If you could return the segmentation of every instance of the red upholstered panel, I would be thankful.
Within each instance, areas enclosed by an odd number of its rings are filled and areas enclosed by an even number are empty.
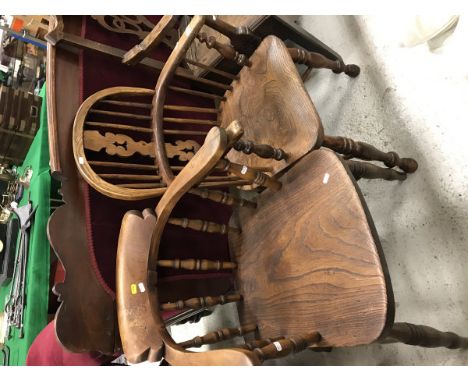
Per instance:
[[[115,296],[115,265],[117,244],[121,221],[126,212],[133,209],[140,210],[157,205],[157,199],[132,202],[112,199],[100,194],[83,182],[87,193],[88,237],[89,248],[103,287],[110,295]],[[157,81],[157,74],[141,67],[129,67],[118,64],[115,58],[92,52],[83,52],[81,62],[82,69],[81,88],[82,101],[97,91],[114,86],[128,86],[154,88]],[[160,254],[161,258],[205,258],[225,261],[229,260],[229,252],[226,237],[221,235],[209,235],[168,225],[164,234]],[[175,208],[173,216],[204,219],[226,224],[231,213],[231,209],[212,202],[188,195]],[[103,43],[127,50],[138,42],[137,36],[112,33],[104,29],[94,20],[89,17],[84,17],[82,36]],[[163,268],[160,272],[160,280],[166,279],[163,287],[170,288],[180,282],[184,275],[191,279],[196,278],[202,279],[207,275],[188,271],[176,271]],[[201,98],[195,98],[177,93],[169,92],[168,99],[173,104],[207,107],[213,107],[213,101]],[[170,49],[161,44],[151,56],[164,62],[170,53]],[[193,125],[189,129],[210,129],[206,126]],[[231,279],[230,272],[225,272],[217,275]],[[216,294],[227,293],[227,289],[212,291]],[[210,119],[210,116],[202,116],[198,113],[196,117]],[[157,22],[158,16],[151,16],[153,22]],[[179,81],[178,85],[185,86],[189,85]]]
[[[58,340],[55,334],[55,330],[54,325],[55,321],[51,321],[39,334],[35,339],[30,348],[27,356],[26,363],[27,366],[96,366],[110,360],[96,353],[74,353],[70,352],[63,347]]]

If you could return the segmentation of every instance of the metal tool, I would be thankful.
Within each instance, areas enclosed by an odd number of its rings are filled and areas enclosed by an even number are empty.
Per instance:
[[[11,288],[5,306],[6,321],[7,325],[5,335],[6,340],[10,337],[10,328],[15,327],[19,329],[19,338],[23,338],[24,334],[23,327],[24,316],[25,294],[26,276],[29,246],[29,229],[31,224],[31,220],[36,212],[37,206],[33,209],[31,202],[21,207],[14,207],[13,210],[17,216],[20,223],[20,233],[19,244],[16,257]]]
[[[4,344],[0,349],[0,353],[1,352],[3,356],[2,357],[3,359],[1,365],[4,366],[8,366],[9,364],[9,355],[10,353],[9,348],[8,346]]]

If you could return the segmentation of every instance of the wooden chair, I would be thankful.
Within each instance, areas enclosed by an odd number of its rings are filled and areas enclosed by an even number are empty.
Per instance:
[[[323,348],[366,344],[376,341],[389,342],[394,341],[428,347],[468,348],[468,339],[423,326],[394,322],[394,303],[390,279],[380,243],[365,203],[347,165],[333,152],[325,149],[317,150],[305,156],[283,178],[283,187],[279,192],[266,191],[259,195],[257,210],[238,208],[228,229],[232,258],[231,262],[216,263],[200,260],[161,260],[158,255],[165,224],[172,219],[173,209],[182,196],[209,173],[240,133],[231,131],[231,124],[227,129],[213,128],[207,136],[205,143],[169,186],[156,207],[155,213],[148,209],[142,213],[131,211],[124,218],[119,239],[117,277],[117,305],[119,328],[124,351],[130,362],[155,361],[163,357],[171,365],[257,365],[265,361],[309,348]],[[171,302],[162,300],[158,290],[158,270],[163,267],[197,270],[233,269],[237,282],[236,290],[227,295],[199,297]],[[241,327],[223,329],[179,343],[171,338],[161,318],[161,312],[170,309],[196,308],[239,301]],[[238,347],[200,352],[193,352],[187,349],[255,332],[257,338]]]
[[[74,122],[73,145],[75,161],[82,176],[96,190],[112,198],[131,200],[137,200],[159,196],[165,192],[167,184],[162,175],[160,166],[155,165],[156,145],[151,141],[152,131],[147,125],[151,120],[151,105],[148,101],[155,93],[149,89],[126,87],[114,87],[97,92],[83,102],[78,111]],[[280,183],[258,172],[266,168],[252,169],[222,159],[214,171],[199,185],[200,189],[190,192],[217,201],[225,200],[225,204],[232,204],[239,201],[224,193],[208,190],[214,188],[224,188],[229,186],[250,184],[257,177],[262,177],[270,187],[278,188]],[[200,146],[201,141],[206,135],[205,129],[168,128],[164,132],[167,137],[163,149],[166,156],[175,162],[170,167],[171,171],[179,172]],[[213,109],[191,106],[187,106],[187,100],[176,99],[177,105],[166,105],[167,110],[184,110],[197,112],[213,113]],[[215,120],[193,120],[207,126],[216,124]],[[225,174],[228,168],[232,175]],[[175,119],[167,117],[167,122]]]
[[[155,90],[151,115],[151,124],[154,134],[156,158],[163,179],[168,185],[174,176],[165,147],[167,136],[165,130],[173,123],[188,128],[192,123],[202,124],[207,121],[183,119],[182,113],[177,120],[170,115],[168,98],[179,91],[195,97],[203,97],[215,100],[216,118],[212,118],[211,125],[215,122],[224,129],[234,120],[238,120],[245,129],[243,140],[236,143],[226,157],[234,163],[244,163],[253,168],[272,168],[267,174],[273,176],[280,174],[307,153],[322,146],[330,148],[348,157],[383,161],[387,167],[398,167],[405,172],[411,173],[417,169],[417,162],[409,158],[401,158],[394,152],[384,153],[372,146],[346,138],[325,136],[319,117],[296,68],[294,63],[306,63],[309,67],[330,69],[337,73],[343,72],[351,76],[359,74],[359,68],[355,65],[345,65],[339,61],[332,61],[319,54],[295,48],[287,48],[281,40],[274,36],[268,36],[262,40],[246,28],[235,28],[213,16],[194,16],[184,32],[160,74]],[[236,77],[200,63],[186,57],[196,39],[235,62],[242,68]],[[200,67],[212,71],[229,80],[230,84],[198,78],[198,88],[203,87],[203,93],[174,85],[175,78],[180,75],[181,65]],[[226,45],[200,31],[204,24],[229,37],[232,45]],[[122,61],[136,63],[136,55],[130,54]],[[140,49],[138,59],[145,57]],[[151,41],[147,41],[145,46],[152,46]],[[145,54],[149,53],[150,49],[146,49]]]
[[[74,124],[74,156],[80,173],[90,185],[100,192],[111,197],[130,200],[142,199],[161,195],[175,175],[198,149],[209,127],[216,125],[225,128],[236,119],[244,126],[246,139],[236,143],[216,169],[217,174],[211,174],[198,186],[202,189],[249,185],[279,188],[279,183],[271,176],[278,176],[309,151],[324,145],[344,154],[368,160],[382,160],[389,168],[398,165],[406,172],[413,172],[418,164],[412,159],[400,159],[396,153],[383,153],[371,146],[345,138],[324,136],[320,119],[293,62],[306,62],[309,66],[324,67],[354,75],[357,67],[330,60],[318,54],[296,49],[288,49],[281,40],[273,36],[267,37],[260,43],[255,35],[241,28],[235,29],[213,17],[194,16],[160,73],[155,90],[124,87],[111,88],[98,92],[86,100],[79,109]],[[233,75],[187,58],[187,52],[196,38],[244,66],[238,75]],[[123,63],[135,64],[142,60],[160,40],[166,29],[158,24],[143,41],[125,54]],[[244,51],[253,51],[250,57],[199,32],[205,24],[229,36]],[[190,67],[202,67],[232,81],[228,84],[197,77],[190,72]],[[222,198],[216,193],[204,191],[208,198],[215,200]],[[175,19],[168,16],[164,26],[172,25]],[[201,85],[204,91],[194,90]],[[228,204],[236,202],[229,199]]]
[[[159,240],[171,212],[177,201],[212,169],[230,146],[238,139],[242,132],[238,124],[233,123],[227,129],[213,128],[209,133],[203,146],[174,180],[168,190],[173,190],[164,194],[157,208],[157,218],[149,209],[140,214],[131,210],[124,218],[119,239],[117,270],[117,298],[119,327],[124,350],[130,362],[139,362],[146,359],[153,361],[159,360],[163,355],[170,364],[185,363],[184,359],[186,355],[190,355],[188,364],[241,364],[245,365],[260,364],[260,360],[276,355],[275,344],[256,352],[246,349],[231,349],[201,353],[185,352],[184,346],[189,347],[194,344],[188,342],[182,346],[175,343],[167,332],[158,309],[168,310],[212,306],[216,304],[240,301],[241,296],[235,293],[221,296],[191,299],[159,305],[156,287],[157,279],[156,267],[165,267],[206,270],[234,269],[236,265],[230,262],[218,263],[201,260],[197,261],[191,260],[158,260]],[[318,341],[319,336],[316,332],[304,337],[281,341],[285,352]],[[237,334],[254,331],[256,327],[251,325],[238,329],[227,329],[215,335],[226,339]],[[226,233],[229,229],[225,229],[217,233]],[[147,256],[154,251],[154,256]],[[191,180],[190,174],[195,175]]]

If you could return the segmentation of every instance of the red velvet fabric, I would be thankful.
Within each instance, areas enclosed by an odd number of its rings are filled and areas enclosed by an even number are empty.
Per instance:
[[[54,321],[51,321],[38,335],[33,342],[28,352],[26,363],[27,366],[95,366],[99,365],[110,360],[106,358],[97,353],[74,353],[70,352],[63,347],[58,340],[55,334]]]
[[[123,216],[129,210],[140,210],[156,207],[157,200],[146,200],[133,202],[111,199],[99,193],[84,183],[88,197],[86,209],[88,213],[88,236],[90,252],[93,256],[104,287],[110,295],[115,296],[115,258],[120,227]],[[153,89],[157,81],[157,75],[141,66],[129,67],[119,64],[114,58],[101,54],[86,51],[82,53],[81,67],[82,65],[81,93],[82,101],[96,92],[109,87],[122,86],[142,87]],[[205,234],[190,230],[168,225],[164,233],[160,253],[160,258],[204,258],[225,261],[229,261],[229,253],[226,236]],[[227,223],[231,213],[231,209],[216,203],[188,195],[181,200],[174,210],[173,216],[195,218],[213,221],[223,224]],[[127,50],[139,42],[137,36],[110,33],[89,17],[83,17],[82,37]],[[162,269],[159,276],[165,288],[173,288],[176,283],[180,283],[185,278],[224,277],[231,278],[230,272],[203,274],[196,272]],[[204,98],[196,98],[168,91],[167,103],[178,105],[213,107],[212,101]],[[161,44],[151,57],[165,62],[170,53],[169,48]],[[197,125],[188,125],[183,127],[190,130],[209,130],[209,127]],[[99,160],[99,155],[88,152],[88,160]],[[197,118],[212,119],[213,115],[203,115],[197,113]],[[181,128],[181,126],[167,124],[167,128]],[[151,159],[142,158],[143,163],[152,163]],[[226,289],[213,292],[218,294],[227,293]],[[161,16],[151,16],[154,23]],[[188,87],[186,83],[180,81],[176,84]],[[186,119],[192,117],[185,112]],[[177,160],[170,164],[178,165]],[[139,121],[132,120],[131,125]],[[182,139],[194,139],[192,136]],[[178,116],[173,114],[166,116]]]

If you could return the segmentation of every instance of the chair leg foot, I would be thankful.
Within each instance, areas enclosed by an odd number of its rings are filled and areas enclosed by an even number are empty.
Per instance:
[[[369,161],[380,161],[390,168],[397,166],[406,173],[412,173],[416,171],[418,167],[417,161],[412,158],[402,158],[395,152],[384,152],[369,144],[363,142],[355,141],[349,138],[335,136],[324,136],[322,145],[338,153]]]
[[[387,168],[383,168],[370,163],[363,162],[359,161],[346,160],[345,162],[348,166],[354,177],[357,181],[362,178],[369,179],[380,179],[392,181],[395,180],[404,181],[402,180],[408,179],[406,173]]]
[[[353,78],[358,76],[360,73],[360,68],[358,65],[352,64],[348,64],[350,65],[346,65],[345,68],[344,73],[349,76]]]
[[[416,325],[408,323],[394,323],[394,324],[388,336],[389,337],[403,343],[411,345],[431,348],[438,347],[445,347],[451,349],[468,349],[468,338],[460,336],[451,332],[443,332],[428,326],[420,325]]]

